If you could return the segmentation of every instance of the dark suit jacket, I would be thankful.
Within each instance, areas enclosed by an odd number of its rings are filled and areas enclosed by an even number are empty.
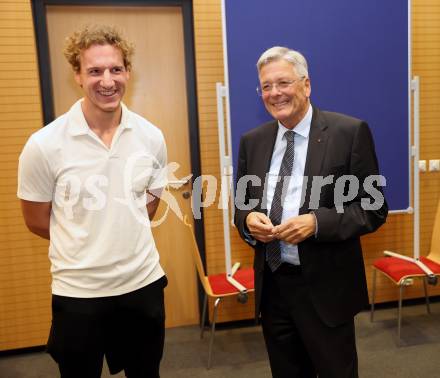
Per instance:
[[[366,176],[379,174],[378,165],[371,133],[367,124],[360,120],[341,114],[321,111],[314,106],[304,175],[309,180],[302,186],[305,193],[305,201],[298,214],[305,214],[313,211],[317,219],[318,231],[316,236],[309,237],[298,245],[299,254],[303,275],[309,287],[312,301],[321,319],[329,326],[336,326],[348,321],[369,303],[360,239],[361,235],[374,231],[385,222],[388,210],[386,200],[378,210],[364,210],[361,205],[361,199],[372,201],[371,190],[364,191],[363,183]],[[266,174],[269,170],[273,150],[278,128],[277,121],[272,121],[254,129],[243,135],[240,142],[237,176],[237,183],[244,175],[256,175],[264,184]],[[246,217],[252,211],[266,212],[263,185],[258,186],[248,181],[245,193],[244,204],[248,204],[249,200],[256,199],[260,202],[253,210],[243,210],[243,202],[237,189],[235,223],[242,238],[246,240]],[[354,175],[359,179],[360,185],[353,200],[343,204],[343,212],[337,212],[334,199],[335,180],[343,175]],[[259,315],[265,263],[265,244],[258,241],[255,246],[254,266],[255,274],[256,315]],[[310,208],[310,200],[313,176],[327,176],[334,175],[333,183],[322,187],[317,208]]]

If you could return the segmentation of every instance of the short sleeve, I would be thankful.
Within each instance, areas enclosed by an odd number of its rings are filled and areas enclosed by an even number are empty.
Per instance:
[[[51,202],[53,196],[54,182],[48,162],[38,144],[32,135],[26,144],[19,158],[18,173],[18,186],[17,195],[20,199],[37,202]]]
[[[167,173],[167,151],[165,141],[162,134],[158,144],[158,148],[154,157],[155,159],[155,164],[152,177],[149,181],[148,189],[151,190],[163,188],[168,184]]]

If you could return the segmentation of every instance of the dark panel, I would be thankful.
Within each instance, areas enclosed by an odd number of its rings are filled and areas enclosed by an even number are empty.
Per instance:
[[[408,99],[409,87],[408,34],[408,0],[354,0],[274,0],[270,2],[263,0],[252,0],[252,7],[247,0],[225,0],[226,17],[231,123],[234,163],[236,168],[239,140],[242,133],[270,119],[255,91],[258,81],[255,65],[262,52],[273,45],[286,46],[302,52],[308,61],[312,88],[312,103],[324,110],[341,112],[366,120],[369,124],[374,135],[381,172],[387,179],[386,196],[391,210],[407,209],[409,205],[409,139]]]

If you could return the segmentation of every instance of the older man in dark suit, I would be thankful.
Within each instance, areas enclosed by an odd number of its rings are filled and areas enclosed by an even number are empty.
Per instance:
[[[299,52],[281,47],[273,47],[263,53],[257,64],[260,85],[258,89],[266,108],[275,120],[260,126],[243,135],[240,143],[237,179],[235,222],[242,238],[255,248],[256,315],[260,314],[273,377],[294,377],[345,378],[358,376],[354,323],[354,315],[368,304],[368,297],[360,236],[374,231],[385,222],[388,209],[380,187],[384,181],[380,179],[372,135],[366,122],[341,114],[322,111],[310,104],[311,87],[306,60]]]

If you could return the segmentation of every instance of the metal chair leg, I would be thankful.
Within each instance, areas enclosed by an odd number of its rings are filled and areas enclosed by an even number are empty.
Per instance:
[[[203,339],[204,332],[205,326],[206,313],[208,301],[208,296],[205,292],[203,304],[202,315],[200,326],[201,329],[200,338]]]
[[[374,320],[374,313],[375,299],[376,281],[377,272],[376,269],[373,268],[373,281],[372,290],[371,303],[370,322],[373,322]]]
[[[428,314],[431,314],[430,306],[429,295],[428,297],[427,280],[427,276],[423,277],[423,282],[425,298],[426,301],[427,311]]]
[[[218,306],[222,298],[217,298],[215,301],[214,306],[213,319],[212,323],[210,340],[208,356],[208,367],[206,368],[210,369],[211,365],[212,349],[214,340],[215,330],[216,321]]]
[[[400,284],[399,293],[398,312],[398,329],[397,333],[398,339],[398,343],[400,346],[401,336],[401,327],[402,309],[402,301],[404,285],[404,281]]]

